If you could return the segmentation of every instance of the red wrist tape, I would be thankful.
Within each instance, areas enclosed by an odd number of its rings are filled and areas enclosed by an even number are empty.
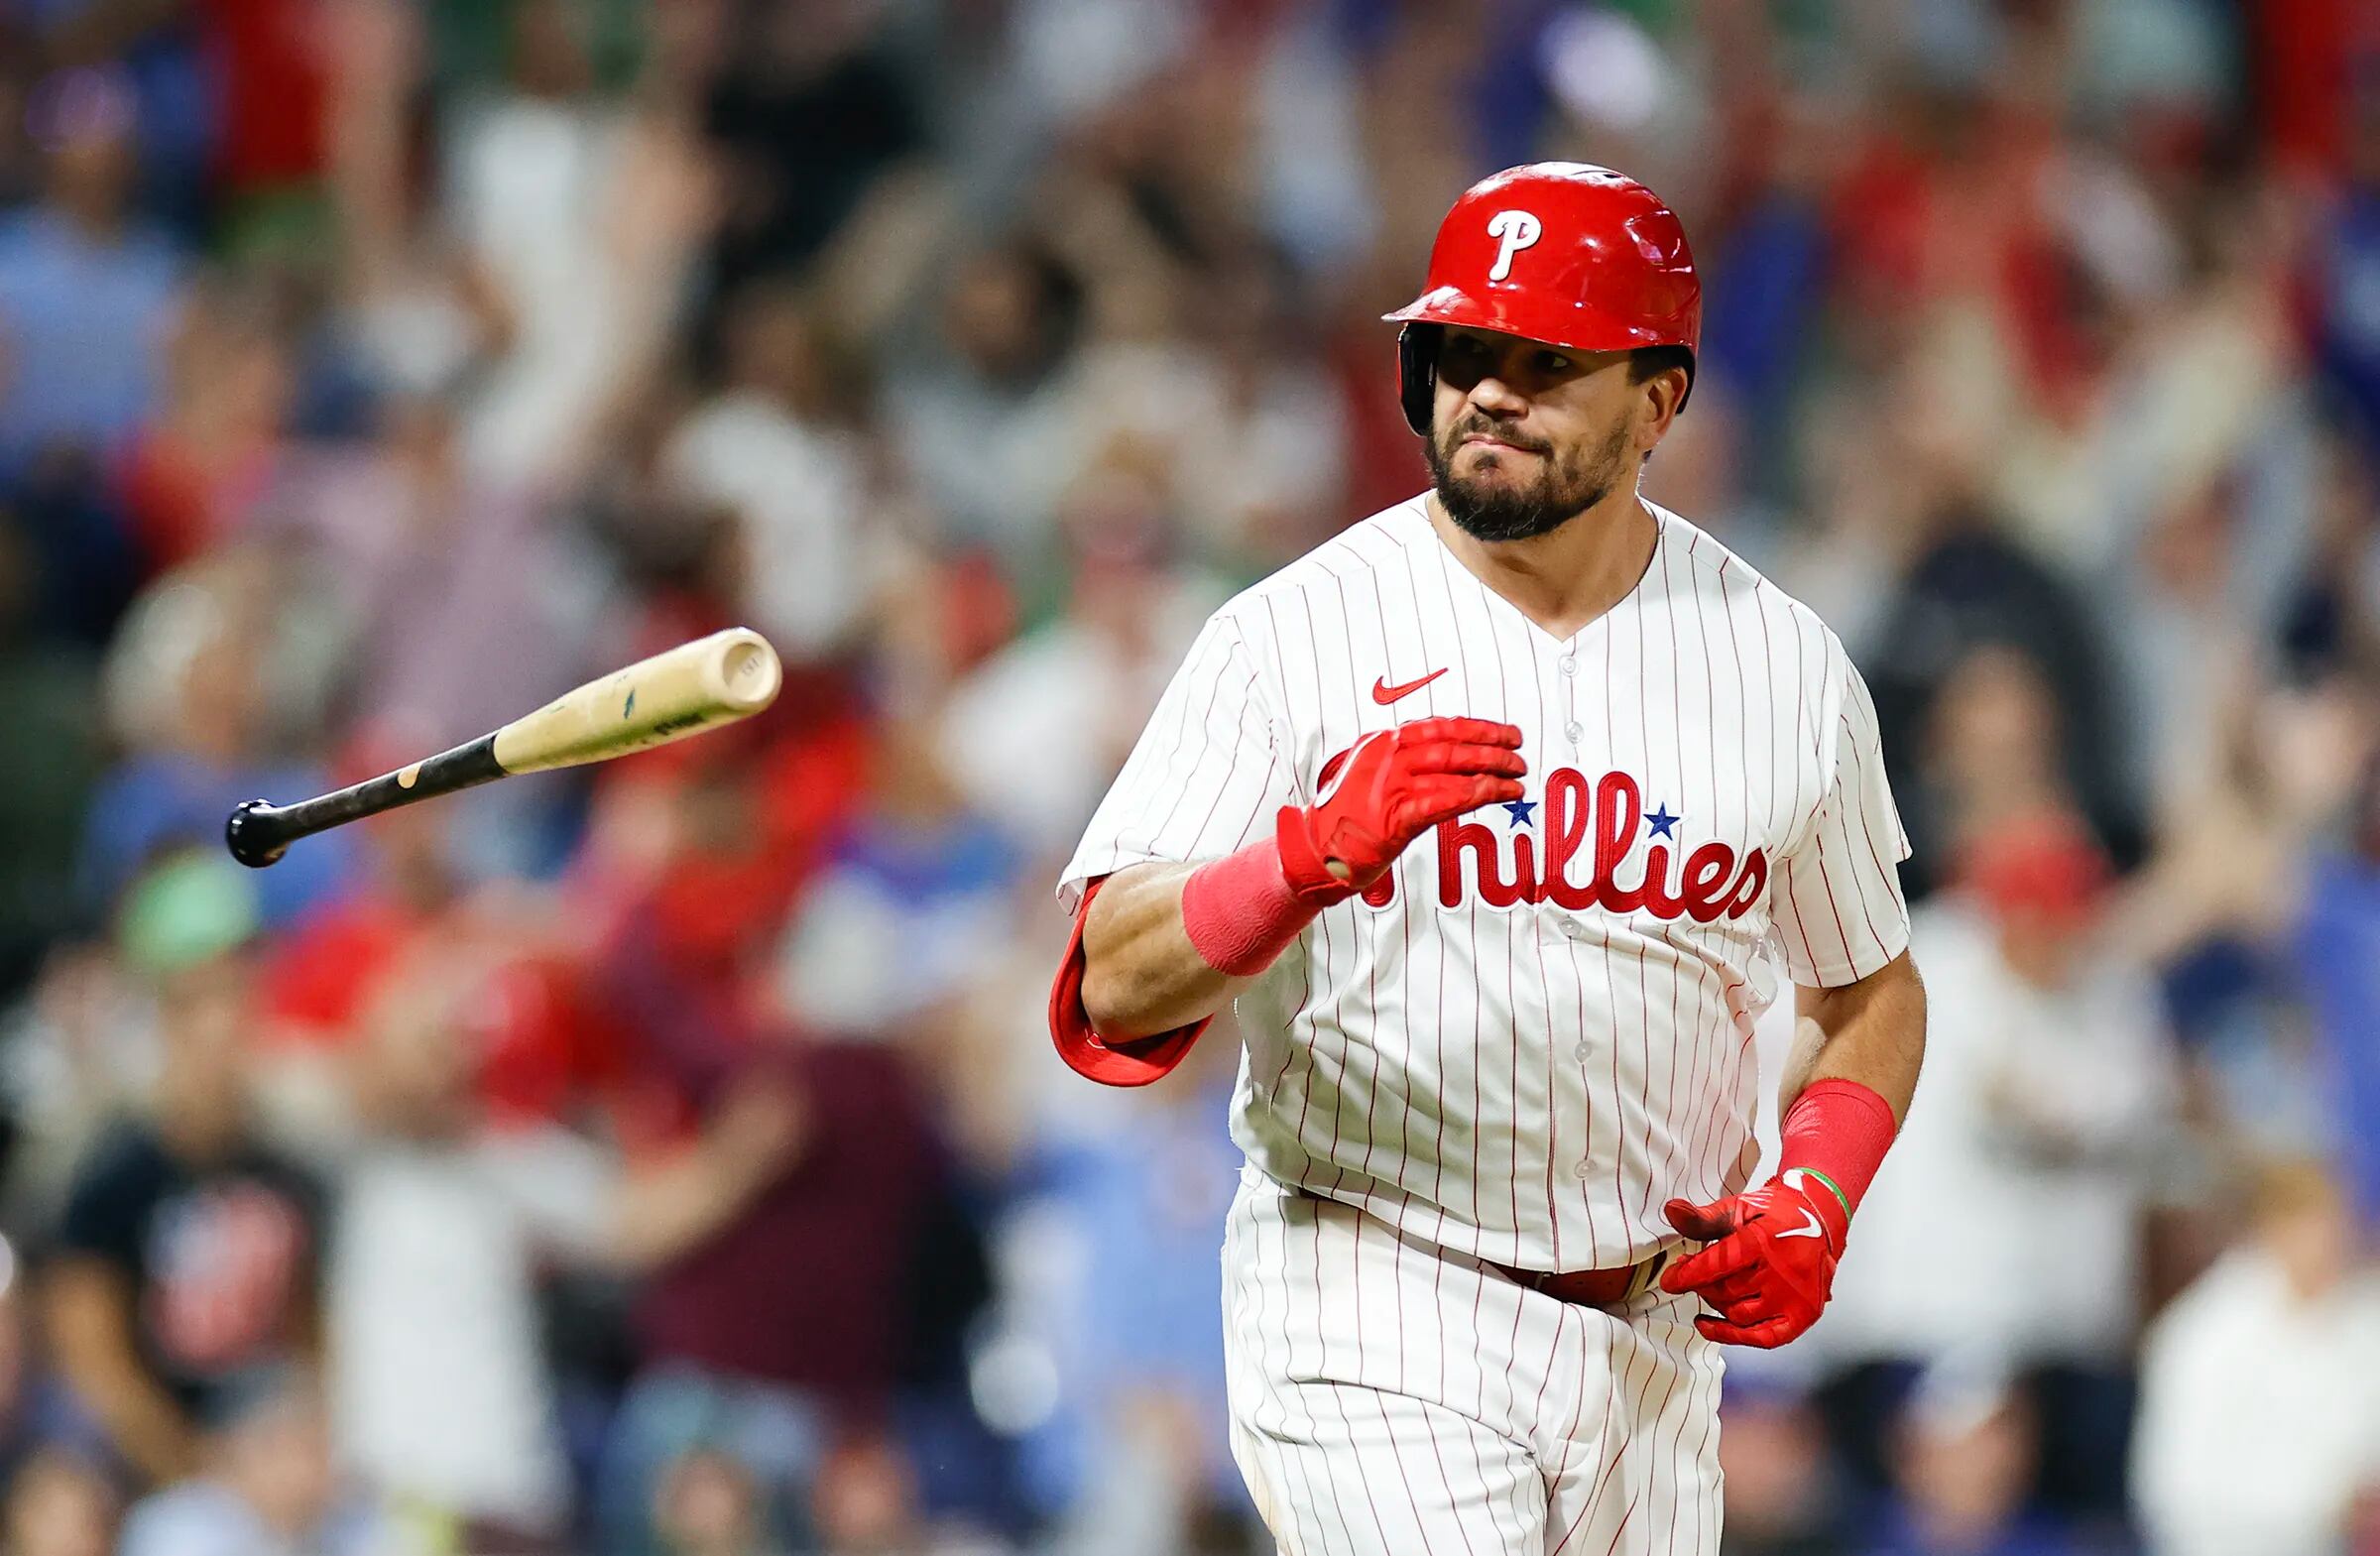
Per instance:
[[[1183,928],[1193,947],[1210,967],[1234,977],[1253,977],[1271,964],[1317,914],[1316,905],[1301,900],[1288,885],[1277,841],[1267,836],[1236,853],[1200,866],[1184,883],[1181,901]]]
[[[1854,1211],[1865,1194],[1898,1131],[1889,1103],[1873,1089],[1853,1081],[1833,1078],[1816,1081],[1804,1089],[1781,1122],[1780,1171],[1799,1167],[1824,1176],[1846,1200],[1846,1213]]]

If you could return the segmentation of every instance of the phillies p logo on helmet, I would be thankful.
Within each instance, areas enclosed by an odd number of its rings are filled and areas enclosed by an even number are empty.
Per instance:
[[[1539,163],[1504,170],[1477,182],[1454,203],[1437,231],[1421,296],[1384,318],[1406,326],[1399,336],[1399,399],[1407,423],[1420,436],[1430,435],[1439,326],[1491,330],[1572,352],[1615,352],[1665,345],[1699,348],[1702,295],[1685,233],[1675,214],[1641,183],[1609,169],[1579,163]],[[1515,273],[1521,251],[1530,250],[1527,266]]]
[[[1538,218],[1527,210],[1505,209],[1497,212],[1490,218],[1487,229],[1489,236],[1500,240],[1497,255],[1488,274],[1488,282],[1502,282],[1508,277],[1514,255],[1519,251],[1533,246],[1541,236],[1542,227]]]

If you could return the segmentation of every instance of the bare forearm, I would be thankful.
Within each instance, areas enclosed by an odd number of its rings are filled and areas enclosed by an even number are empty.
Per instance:
[[[1858,983],[1836,989],[1802,989],[1799,994],[1800,1025],[1795,1048],[1785,1068],[1780,1091],[1780,1112],[1788,1112],[1804,1090],[1817,1081],[1839,1078],[1867,1087],[1883,1097],[1897,1121],[1905,1118],[1912,1101],[1925,1050],[1926,992],[1907,952]]]
[[[119,1452],[154,1483],[167,1484],[190,1473],[197,1467],[196,1432],[178,1404],[143,1370],[132,1349],[129,1296],[120,1277],[79,1260],[69,1260],[53,1273],[46,1292],[45,1313],[63,1376],[83,1404],[95,1415]]]
[[[634,1271],[668,1262],[709,1239],[750,1202],[753,1188],[743,1175],[712,1158],[708,1144],[696,1146],[679,1159],[634,1171],[624,1184],[611,1238],[611,1256],[617,1263]]]
[[[620,1194],[610,1242],[611,1257],[629,1268],[646,1268],[674,1259],[707,1241],[740,1216],[790,1167],[805,1138],[808,1116],[799,1092],[781,1082],[764,1079],[743,1084],[725,1098],[701,1138],[673,1157],[645,1163],[630,1172]]]
[[[1251,980],[1232,977],[1211,966],[1192,943],[1183,925],[1181,894],[1197,863],[1137,865],[1109,878],[1093,900],[1084,927],[1083,1009],[1097,1031],[1111,1038],[1134,1038],[1172,1030],[1210,1017]]]

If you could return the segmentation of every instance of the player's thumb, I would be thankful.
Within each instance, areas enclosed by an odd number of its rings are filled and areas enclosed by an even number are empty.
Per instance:
[[[1699,1242],[1709,1243],[1727,1236],[1735,1230],[1733,1214],[1724,1203],[1707,1206],[1697,1206],[1682,1198],[1673,1198],[1664,1204],[1664,1215],[1674,1229],[1684,1236]]]

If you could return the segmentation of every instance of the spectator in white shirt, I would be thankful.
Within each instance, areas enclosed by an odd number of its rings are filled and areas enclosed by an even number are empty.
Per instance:
[[[863,616],[873,582],[863,532],[869,497],[865,449],[854,433],[834,421],[837,393],[819,332],[799,294],[781,283],[757,286],[735,299],[723,327],[729,385],[679,425],[664,452],[665,467],[682,494],[734,514],[748,560],[744,606],[784,654],[805,658],[826,657],[842,647]]]
[[[1088,819],[1199,626],[1229,590],[1218,580],[1169,556],[1176,528],[1155,473],[1121,453],[1093,471],[1068,497],[1059,521],[1070,576],[1063,614],[1008,645],[958,681],[942,712],[938,750],[968,801],[1034,853],[1064,852]]]
[[[2136,1320],[2139,1227],[2175,1089],[2174,1059],[2147,976],[2107,952],[2099,936],[2105,868],[2079,826],[2055,811],[2004,823],[1972,849],[1956,885],[1916,914],[1911,939],[1933,992],[1928,1082],[1892,1157],[1860,1213],[1861,1236],[1845,1258],[1824,1335],[1836,1353],[1863,1360],[1924,1361],[1975,1346],[2025,1361],[2118,1366]],[[1957,1236],[1943,1235],[1944,1207],[1956,1207]]]
[[[460,1521],[466,1539],[507,1545],[560,1535],[571,1496],[549,1376],[539,1348],[535,1269],[547,1256],[618,1270],[645,1267],[686,1252],[739,1212],[782,1170],[796,1127],[786,1098],[761,1091],[733,1095],[706,1133],[677,1154],[626,1168],[592,1142],[556,1126],[499,1130],[474,1105],[477,1058],[468,1032],[474,1005],[497,997],[471,947],[448,943],[403,970],[374,1010],[357,1071],[360,1113],[379,1132],[359,1147],[343,1174],[328,1274],[329,1357],[338,1446],[377,1489]]]
[[[2130,1485],[2140,1525],[2155,1556],[2333,1556],[2347,1548],[2357,1511],[2380,1488],[2380,1279],[2356,1267],[2354,1224],[2344,1196],[2326,1167],[2294,1161],[2269,1168],[2260,1190],[2254,1238],[2220,1260],[2167,1309],[2146,1338]]]

